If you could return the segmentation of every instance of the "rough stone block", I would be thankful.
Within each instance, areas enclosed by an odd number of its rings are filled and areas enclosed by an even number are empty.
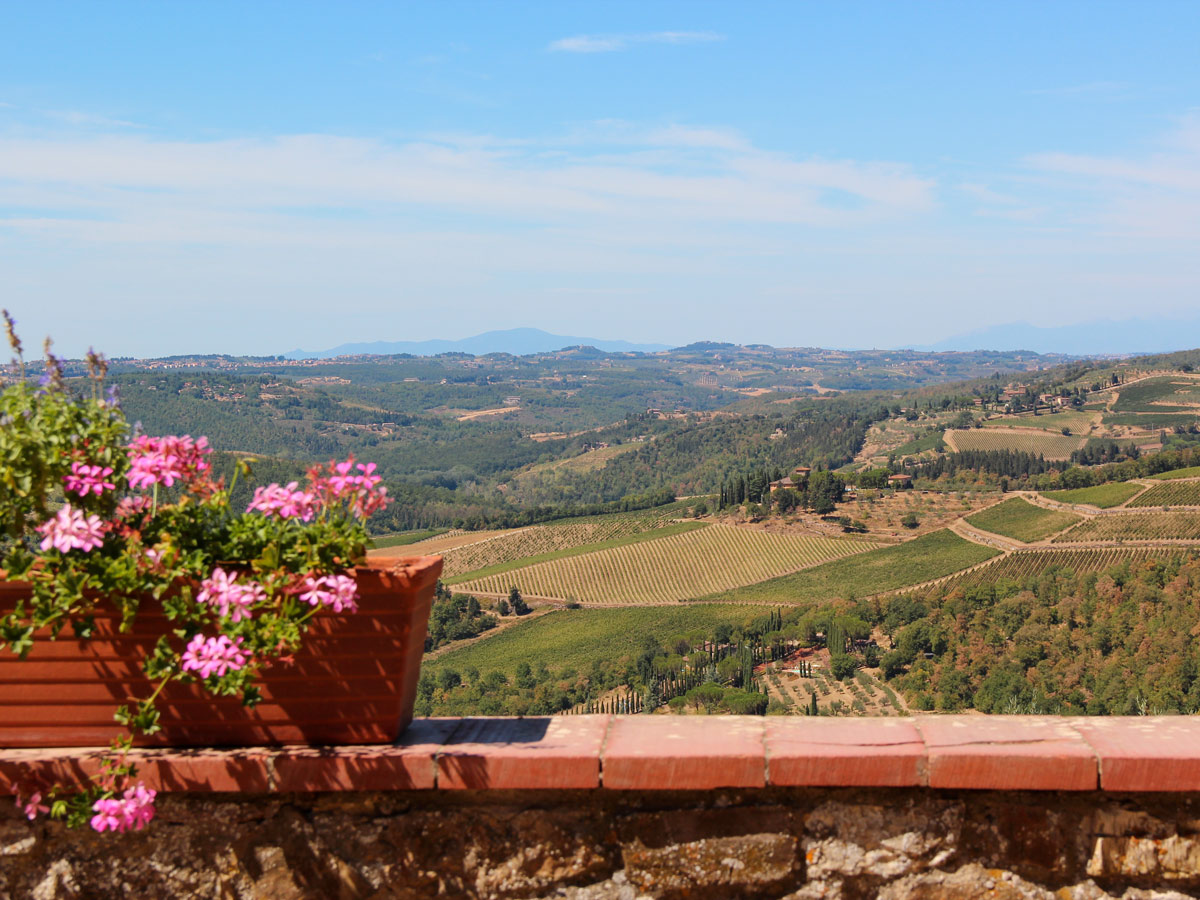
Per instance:
[[[827,801],[814,808],[805,820],[804,849],[809,879],[865,875],[895,877],[945,864],[954,858],[960,842],[963,824],[963,809],[960,803],[928,798],[918,802],[899,802],[890,806],[882,803]]]

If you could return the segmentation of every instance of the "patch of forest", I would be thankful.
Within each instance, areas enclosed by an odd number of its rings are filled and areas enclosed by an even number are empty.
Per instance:
[[[1193,636],[1200,630],[1200,559],[1193,551],[1116,566],[1103,573],[1077,574],[1058,568],[1022,581],[1010,580],[933,592],[923,598],[896,598],[889,602],[896,648],[883,656],[882,670],[916,708],[952,711],[972,708],[991,713],[1111,714],[1194,713],[1200,710],[1200,647]]]

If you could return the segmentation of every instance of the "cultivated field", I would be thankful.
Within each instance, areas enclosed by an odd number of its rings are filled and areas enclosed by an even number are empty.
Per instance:
[[[1054,539],[1054,543],[1071,543],[1091,541],[1138,540],[1200,540],[1200,512],[1148,512],[1098,516]]]
[[[451,579],[454,575],[508,562],[533,554],[565,549],[583,544],[597,543],[662,527],[687,514],[688,501],[677,502],[648,509],[576,518],[522,528],[485,531],[448,531],[433,538],[416,542],[402,542],[404,555],[441,554],[445,557],[444,575]],[[386,553],[376,550],[371,555],[396,556],[397,552],[389,549]],[[379,548],[394,546],[384,538],[376,542]]]
[[[579,600],[584,603],[641,605],[672,603],[743,585],[763,581],[800,568],[868,551],[879,545],[861,541],[775,533],[723,525],[711,525],[701,530],[546,562],[463,583],[461,587],[465,592],[505,593],[514,585],[528,595]]]
[[[1098,418],[1093,412],[1070,410],[1056,413],[1035,416],[1031,414],[1006,416],[985,421],[982,427],[991,429],[1002,428],[1034,428],[1051,432],[1061,435],[1061,428],[1067,427],[1075,434],[1086,434]]]
[[[1064,460],[1069,458],[1071,453],[1083,447],[1086,441],[1084,436],[1065,436],[1035,429],[1021,430],[1015,429],[979,428],[966,430],[948,430],[945,434],[945,441],[948,448],[956,452],[971,451],[1001,451],[1005,450],[1040,455],[1049,460]]]
[[[839,560],[789,575],[704,598],[716,602],[791,604],[805,601],[866,596],[895,590],[946,576],[978,564],[998,555],[1000,551],[965,540],[947,530],[940,530],[902,544],[885,547],[853,558]]]
[[[949,589],[980,584],[993,584],[1005,580],[1024,582],[1027,578],[1039,577],[1053,570],[1060,569],[1083,574],[1103,571],[1123,563],[1138,564],[1146,561],[1173,556],[1182,550],[1173,548],[1141,548],[1043,549],[1016,551],[990,564],[943,583]]]
[[[768,664],[760,678],[771,698],[783,704],[789,714],[802,714],[808,707],[812,694],[816,692],[819,708],[834,715],[849,716],[891,716],[908,714],[903,699],[866,669],[857,670],[853,679],[846,682],[836,680],[828,672],[828,652],[820,651],[804,660],[814,660],[813,677],[803,677],[795,670],[795,663],[786,660]]]
[[[1200,480],[1194,481],[1173,481],[1154,486],[1130,502],[1128,507],[1183,506],[1200,506]]]
[[[1044,539],[1079,521],[1080,517],[1069,512],[1043,509],[1020,498],[1013,498],[967,518],[968,523],[980,529],[1028,543]]]
[[[1142,434],[1153,435],[1162,430],[1170,430],[1177,426],[1187,427],[1196,423],[1200,416],[1200,411],[1192,413],[1168,412],[1127,413],[1105,414],[1103,421],[1104,425],[1129,429],[1138,429]],[[1133,437],[1134,432],[1127,432],[1125,437]]]
[[[419,555],[442,554],[459,547],[491,539],[511,532],[507,530],[475,531],[454,530],[429,539],[403,545],[404,554]],[[395,556],[395,552],[387,554]]]
[[[427,529],[427,530],[385,535],[374,538],[375,549],[380,550],[395,547],[406,546],[450,534],[450,529]]]
[[[1115,412],[1144,413],[1194,410],[1200,414],[1200,381],[1180,375],[1152,378],[1119,388],[1119,397],[1113,407]]]
[[[1200,466],[1193,466],[1191,467],[1169,471],[1150,476],[1151,480],[1157,480],[1164,481],[1185,478],[1200,477]]]
[[[949,493],[911,491],[882,492],[878,497],[845,502],[838,507],[838,515],[846,515],[865,523],[871,537],[908,540],[916,535],[935,531],[948,526],[958,519],[992,503],[997,495],[993,492],[972,491]],[[916,530],[903,526],[902,521],[908,513],[915,514],[921,523]]]
[[[1043,492],[1043,496],[1061,503],[1088,505],[1103,509],[1120,506],[1143,490],[1143,486],[1129,482],[1111,482],[1087,488]]]
[[[913,455],[943,447],[942,431],[955,415],[950,413],[922,414],[917,420],[911,421],[896,417],[876,423],[868,430],[863,447],[855,460],[860,463],[886,463],[889,455],[894,454],[898,456]]]
[[[942,432],[930,432],[899,445],[889,451],[899,457],[914,455],[919,455],[927,451],[942,449],[945,445],[944,437]],[[886,456],[879,455],[879,459],[886,460]]]
[[[656,540],[708,527],[709,523],[697,521],[685,521],[671,524],[662,524],[647,530],[627,530],[610,528],[617,535],[600,541],[591,540],[598,531],[589,526],[598,526],[603,523],[586,523],[574,526],[527,529],[515,534],[464,548],[464,553],[447,554],[446,560],[451,573],[444,580],[449,584],[472,581],[540,563],[619,547],[650,540]],[[630,520],[620,523],[605,523],[606,529],[598,529],[601,535],[610,525],[630,525]],[[502,561],[480,566],[479,561],[498,558]]]
[[[744,625],[765,611],[743,606],[707,604],[671,605],[673,606],[566,610],[554,611],[531,621],[522,622],[476,643],[449,651],[423,666],[423,672],[436,676],[440,668],[453,668],[460,671],[473,666],[485,675],[492,670],[512,676],[520,662],[534,664],[543,660],[556,672],[568,669],[586,673],[595,661],[607,661],[634,656],[640,649],[647,634],[664,643],[689,634],[705,634],[721,623]]]
[[[574,457],[537,464],[513,477],[517,480],[530,476],[557,471],[567,471],[580,473],[593,471],[602,468],[613,458],[638,448],[639,444],[631,443],[600,448],[582,453]]]

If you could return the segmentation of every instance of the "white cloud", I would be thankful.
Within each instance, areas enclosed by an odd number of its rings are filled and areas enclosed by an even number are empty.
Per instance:
[[[564,38],[551,42],[547,49],[558,52],[590,53],[612,52],[626,49],[635,44],[686,44],[707,43],[724,40],[724,36],[713,32],[671,31],[628,34],[580,35]]]
[[[206,231],[214,215],[238,221],[242,239],[279,240],[278,222],[289,219],[335,237],[348,221],[386,231],[394,219],[422,220],[431,214],[465,217],[481,227],[575,224],[581,217],[619,229],[626,222],[656,223],[663,228],[722,227],[745,223],[839,227],[910,216],[932,206],[932,183],[899,164],[830,160],[803,160],[757,150],[735,134],[711,129],[665,128],[637,135],[625,131],[616,143],[599,147],[552,141],[517,143],[476,138],[453,142],[421,141],[395,145],[372,140],[320,135],[297,135],[265,140],[165,141],[130,135],[67,138],[0,138],[0,206],[57,211],[7,222],[7,228],[50,228],[58,220],[75,235],[91,234],[105,240],[190,241],[189,233]],[[853,198],[853,203],[831,200],[830,191]]]
[[[1072,198],[1072,217],[1075,222],[1099,227],[1117,233],[1183,238],[1200,238],[1200,115],[1192,114],[1181,119],[1177,127],[1157,142],[1157,150],[1137,156],[1101,156],[1055,152],[1031,155],[1026,161],[1054,190]]]
[[[114,352],[158,353],[221,349],[266,352],[354,339],[364,333],[419,328],[425,338],[447,333],[442,319],[477,322],[480,330],[533,322],[586,334],[611,321],[639,322],[638,334],[667,337],[679,319],[657,299],[741,291],[763,267],[795,266],[799,249],[810,255],[883,225],[921,221],[933,205],[933,182],[898,163],[808,159],[763,151],[733,131],[683,126],[644,129],[625,123],[605,123],[553,138],[512,140],[478,134],[396,143],[323,134],[212,141],[163,140],[144,133],[0,136],[0,257],[10,304],[34,323],[31,334],[54,333],[73,354],[93,343]],[[564,302],[563,290],[581,287],[614,297],[589,327],[587,305]],[[187,330],[160,327],[172,310],[204,309],[211,315]],[[221,328],[233,318],[242,323],[232,336]],[[336,307],[336,335],[323,325]]]
[[[944,193],[931,175],[898,161],[815,157],[764,150],[733,129],[682,124],[648,127],[625,121],[593,122],[553,136],[442,135],[400,142],[317,134],[211,141],[162,139],[142,130],[82,128],[64,134],[0,133],[0,269],[5,272],[6,302],[31,323],[30,334],[54,333],[71,354],[94,344],[112,352],[271,351],[360,339],[365,334],[432,338],[465,321],[476,331],[532,323],[565,333],[609,333],[616,321],[629,338],[710,338],[727,324],[732,303],[746,326],[730,339],[819,344],[843,335],[846,309],[861,311],[863,342],[894,343],[921,337],[898,330],[896,308],[921,308],[924,322],[958,317],[965,295],[1003,320],[1038,315],[1051,305],[1063,316],[1113,314],[1150,296],[1162,311],[1189,308],[1200,285],[1200,124],[1193,116],[1142,153],[1099,155],[1046,153],[963,177],[961,165]],[[183,329],[166,324],[189,309],[206,311]]]

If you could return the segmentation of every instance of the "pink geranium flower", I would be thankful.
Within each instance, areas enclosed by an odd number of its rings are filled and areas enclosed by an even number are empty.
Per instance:
[[[312,521],[317,509],[318,499],[312,492],[299,490],[297,482],[292,481],[285,486],[274,483],[265,487],[257,488],[247,511],[258,511],[270,516],[276,516],[280,518],[298,518],[305,522]]]
[[[106,480],[114,471],[111,466],[88,465],[80,462],[72,462],[71,473],[64,478],[66,490],[75,492],[82,497],[86,497],[90,492],[98,496],[106,490],[114,490],[117,485]]]
[[[49,813],[49,806],[42,802],[44,798],[41,790],[35,790],[26,798],[22,798],[19,789],[15,784],[12,788],[16,804],[28,820],[32,821],[40,814]]]
[[[267,599],[265,591],[261,584],[252,581],[238,583],[235,576],[225,572],[222,568],[218,567],[201,584],[201,588],[197,596],[198,602],[212,605],[217,608],[219,616],[229,616],[234,623],[251,618],[251,608]]]
[[[385,507],[390,500],[387,496],[387,489],[380,486],[381,476],[375,474],[376,464],[356,464],[351,456],[347,461],[329,463],[327,469],[315,466],[309,473],[314,491],[327,499],[328,503],[348,502],[350,508],[355,514],[364,518]]]
[[[353,578],[340,574],[317,577],[307,576],[303,585],[306,590],[300,594],[300,599],[312,606],[322,606],[327,607],[338,613],[346,611],[353,612],[357,610],[357,585]]]
[[[139,783],[125,791],[121,797],[107,798],[95,801],[92,808],[95,814],[90,821],[91,827],[98,832],[109,830],[124,832],[130,829],[141,830],[153,819],[155,814],[154,803],[157,792]]]
[[[149,512],[153,509],[153,502],[151,498],[142,495],[122,497],[118,503],[115,514],[117,519],[124,520],[136,517]]]
[[[54,517],[41,525],[36,530],[44,536],[39,548],[44,551],[53,548],[65,553],[73,549],[88,551],[102,546],[106,526],[96,514],[86,515],[68,503],[63,506]]]
[[[248,654],[241,649],[243,638],[238,637],[232,641],[227,635],[206,638],[198,633],[189,643],[182,657],[182,671],[194,671],[202,678],[213,676],[221,677],[230,672],[244,668],[248,660]]]
[[[194,441],[190,436],[151,437],[142,434],[129,445],[128,454],[131,466],[127,478],[132,488],[149,488],[159,483],[171,487],[177,480],[192,482],[209,469],[209,463],[205,457],[212,452],[204,436]]]

